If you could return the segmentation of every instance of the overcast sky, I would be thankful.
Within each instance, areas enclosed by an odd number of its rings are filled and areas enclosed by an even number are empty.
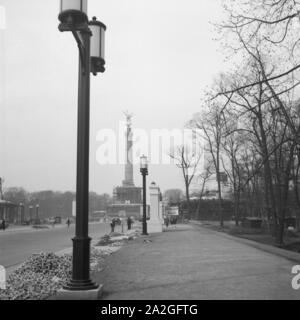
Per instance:
[[[114,186],[122,184],[124,169],[122,165],[99,165],[96,160],[96,150],[100,147],[96,137],[98,131],[104,128],[117,130],[120,120],[124,120],[123,111],[127,109],[134,114],[132,126],[148,130],[163,128],[171,129],[183,127],[193,114],[201,109],[201,96],[216,74],[224,67],[222,54],[218,44],[213,41],[215,35],[209,21],[213,21],[222,14],[218,1],[206,0],[89,0],[89,17],[95,16],[107,25],[106,40],[106,73],[91,78],[91,116],[90,189],[99,193],[111,193]],[[78,54],[75,42],[71,34],[57,31],[59,0],[0,0],[0,6],[5,8],[6,28],[0,31],[0,126],[0,174],[5,180],[5,187],[21,186],[30,191],[45,190],[75,190],[77,109]],[[174,165],[149,165],[149,182],[154,181],[164,190],[170,188],[183,188],[181,173]],[[140,185],[140,172],[135,166],[135,184]]]

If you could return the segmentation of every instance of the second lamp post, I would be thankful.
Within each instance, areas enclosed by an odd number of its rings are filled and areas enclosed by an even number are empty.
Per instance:
[[[143,155],[144,156],[140,157],[140,171],[142,175],[143,179],[143,223],[142,234],[144,235],[148,235],[147,230],[147,216],[146,193],[146,177],[148,174],[148,164],[147,157]]]
[[[96,74],[105,71],[104,48],[104,34],[106,29],[105,25],[93,18],[93,21],[88,22],[87,9],[87,0],[61,0],[60,5],[60,13],[58,17],[60,21],[59,30],[63,32],[67,31],[72,33],[77,43],[79,51],[79,74],[78,97],[78,118],[77,141],[77,165],[76,188],[76,217],[75,236],[73,239],[73,258],[72,279],[64,288],[70,290],[88,290],[97,288],[99,286],[90,280],[90,243],[91,239],[88,235],[89,194],[89,149],[90,105],[90,73]]]

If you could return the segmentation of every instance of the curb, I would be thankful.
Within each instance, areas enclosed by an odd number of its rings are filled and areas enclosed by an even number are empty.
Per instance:
[[[280,248],[275,247],[270,245],[264,244],[251,240],[243,238],[230,235],[229,234],[213,230],[200,223],[195,222],[191,222],[191,224],[197,227],[201,227],[214,233],[216,233],[221,236],[229,239],[237,241],[255,248],[275,255],[280,256],[294,262],[296,262],[300,264],[300,254],[295,252],[290,251]]]
[[[28,233],[43,232],[51,230],[53,230],[53,229],[53,228],[49,226],[48,228],[34,228],[30,227],[26,228],[15,228],[9,229],[9,228],[4,231],[0,233],[0,237],[2,235],[24,233]],[[60,226],[56,226],[54,229],[56,230],[57,230],[64,227],[64,225]]]
[[[32,228],[32,226],[23,227],[17,228],[8,228],[1,232],[0,231],[0,236],[2,235],[16,233],[23,233],[38,232],[43,231],[58,230],[63,228],[67,228],[67,227],[63,222],[62,224],[58,224],[54,227],[50,225],[45,225],[49,227],[47,228]],[[90,222],[89,225],[100,224],[100,222]]]

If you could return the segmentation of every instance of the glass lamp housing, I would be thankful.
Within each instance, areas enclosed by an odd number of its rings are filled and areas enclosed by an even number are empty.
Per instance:
[[[141,170],[145,170],[148,169],[148,164],[147,157],[143,155],[143,156],[140,157],[140,168]]]
[[[60,0],[60,7],[59,20],[63,23],[78,25],[83,23],[88,22],[87,11],[87,0]]]
[[[104,65],[105,67],[105,35],[106,27],[102,22],[98,21],[97,21],[96,17],[93,17],[93,20],[89,22],[89,27],[92,33],[91,40],[91,51],[90,49],[91,62],[92,66],[91,67],[93,73],[95,74],[98,72],[104,72],[105,70]]]

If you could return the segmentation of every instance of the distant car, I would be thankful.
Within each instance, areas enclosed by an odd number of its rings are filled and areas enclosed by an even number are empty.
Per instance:
[[[51,217],[52,218],[48,218],[48,222],[52,224],[56,223],[55,222],[55,218]]]
[[[62,218],[60,216],[56,216],[54,217],[55,221],[55,224],[61,224],[62,222]]]
[[[48,218],[48,222],[51,224],[61,224],[62,222],[62,218],[59,216],[55,216],[57,217],[52,217]]]

